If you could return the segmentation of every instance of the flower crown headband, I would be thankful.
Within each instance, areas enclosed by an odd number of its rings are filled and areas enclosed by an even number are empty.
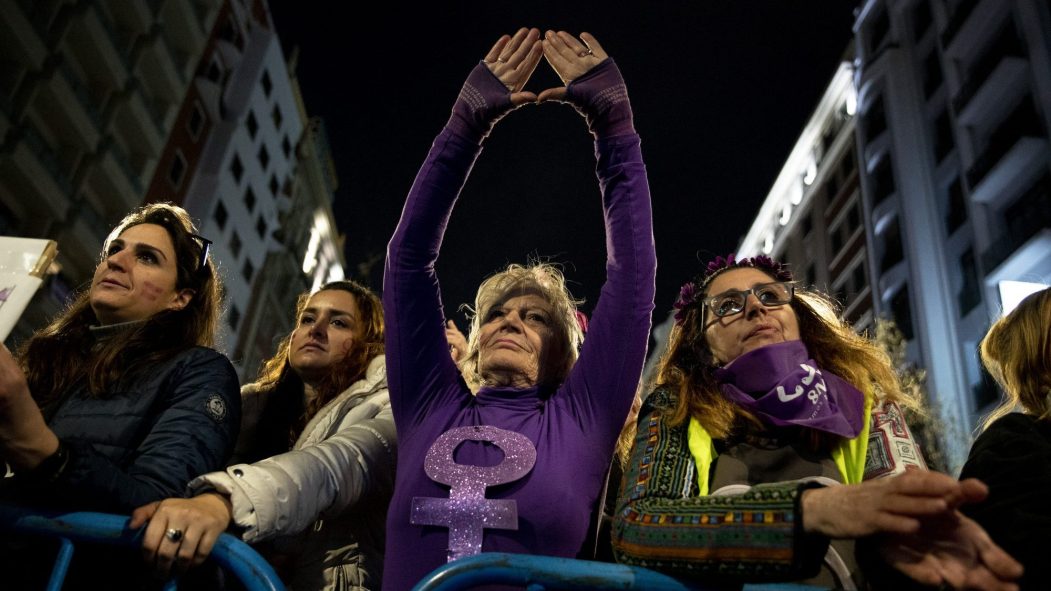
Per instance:
[[[740,268],[754,268],[767,272],[779,281],[793,281],[793,275],[786,265],[776,261],[767,256],[763,255],[737,260],[734,254],[730,254],[725,257],[718,256],[707,264],[704,273],[682,285],[679,295],[674,305],[675,312],[674,317],[675,323],[678,327],[683,324],[687,310],[701,300],[701,296],[707,286],[715,277],[729,269]]]

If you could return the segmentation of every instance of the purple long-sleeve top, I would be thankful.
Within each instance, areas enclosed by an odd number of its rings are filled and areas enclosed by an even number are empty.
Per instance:
[[[607,274],[580,356],[565,382],[555,390],[486,387],[472,395],[449,354],[435,263],[453,205],[481,148],[478,144],[446,129],[438,136],[413,185],[387,253],[383,297],[387,325],[386,340],[388,381],[399,441],[396,483],[387,521],[387,537],[383,589],[408,590],[425,575],[447,561],[451,528],[411,523],[414,498],[450,499],[450,487],[433,480],[425,473],[424,459],[438,437],[456,427],[489,426],[521,434],[536,448],[536,463],[524,477],[485,489],[485,499],[513,499],[517,510],[516,529],[485,528],[480,551],[575,556],[580,548],[619,434],[638,384],[646,352],[654,298],[655,256],[648,184],[638,136],[634,133],[596,140],[596,151],[606,230]],[[491,467],[505,460],[504,453],[491,443],[464,441],[455,453],[456,463]]]

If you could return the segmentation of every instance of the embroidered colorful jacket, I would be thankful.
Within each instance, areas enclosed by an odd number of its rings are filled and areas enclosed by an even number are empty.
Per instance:
[[[673,404],[672,394],[659,389],[648,398],[642,411],[635,446],[624,477],[613,526],[613,549],[618,561],[709,581],[731,581],[796,580],[813,576],[820,568],[829,540],[802,532],[799,505],[800,494],[813,484],[796,481],[758,484],[745,493],[726,495],[701,494],[717,456],[712,446],[707,453],[691,453],[691,430],[694,452],[699,451],[698,426],[688,422],[670,427],[666,412]],[[911,468],[926,469],[897,406],[889,402],[870,410],[867,428],[854,440],[845,440],[833,454],[846,482],[856,482],[853,467],[864,466],[862,479],[887,477]],[[859,446],[857,441],[867,436],[868,446]]]

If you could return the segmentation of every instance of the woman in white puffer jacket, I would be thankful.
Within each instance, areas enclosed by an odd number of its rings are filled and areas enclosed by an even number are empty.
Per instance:
[[[269,542],[260,548],[292,589],[354,590],[380,588],[386,507],[391,494],[396,454],[396,441],[386,382],[383,349],[383,320],[380,302],[368,289],[349,281],[337,281],[299,299],[296,327],[274,357],[265,363],[258,382],[242,387],[243,422],[234,463],[225,470],[200,476],[189,484],[190,499],[171,499],[139,508],[133,517],[133,526],[150,521],[144,537],[144,552],[161,572],[180,572],[205,560],[220,533],[231,527],[247,543]]]

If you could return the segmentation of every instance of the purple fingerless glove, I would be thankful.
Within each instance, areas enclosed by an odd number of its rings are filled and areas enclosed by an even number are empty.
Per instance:
[[[608,58],[568,85],[565,98],[578,109],[585,117],[590,130],[596,138],[603,138],[634,133],[633,116],[625,84],[619,69],[612,58]]]
[[[448,128],[459,135],[480,143],[486,138],[498,120],[514,109],[508,90],[489,69],[484,62],[480,62],[470,73],[453,107],[451,116],[447,124]]]

